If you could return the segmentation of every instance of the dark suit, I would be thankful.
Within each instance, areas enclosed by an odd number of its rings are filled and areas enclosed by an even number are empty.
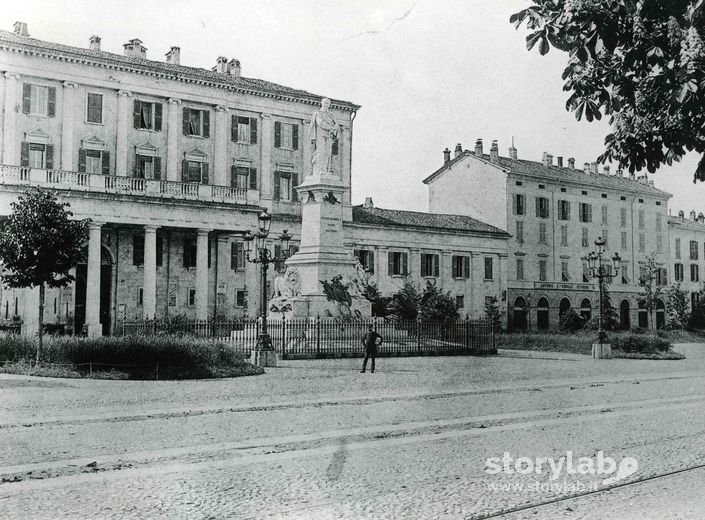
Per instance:
[[[375,369],[375,359],[378,353],[378,344],[381,343],[382,337],[374,331],[369,331],[362,337],[362,343],[365,347],[366,354],[364,360],[361,372],[365,372],[368,359],[371,359],[371,372],[374,373]]]

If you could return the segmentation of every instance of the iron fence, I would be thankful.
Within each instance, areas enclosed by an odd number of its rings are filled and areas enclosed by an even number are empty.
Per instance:
[[[314,318],[289,319],[283,318],[267,319],[268,331],[275,349],[283,359],[327,358],[338,357],[364,357],[362,339],[371,324],[384,340],[378,350],[380,357],[426,355],[473,355],[496,354],[495,336],[492,324],[486,320],[463,320],[436,322],[411,321],[380,318],[345,320],[334,318]],[[214,320],[171,320],[127,321],[118,326],[118,333],[126,334],[160,335],[165,334],[190,335],[229,343],[236,350],[247,355],[254,348],[261,329],[261,319]]]

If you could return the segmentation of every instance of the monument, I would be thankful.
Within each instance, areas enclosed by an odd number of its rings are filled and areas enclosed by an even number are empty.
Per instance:
[[[308,134],[312,145],[311,169],[297,188],[302,205],[301,239],[299,251],[286,261],[286,272],[275,280],[274,296],[269,305],[269,315],[277,313],[294,318],[328,316],[344,318],[353,317],[370,317],[372,304],[362,296],[366,282],[366,274],[352,254],[344,248],[342,195],[349,189],[344,183],[340,171],[334,171],[332,148],[341,131],[341,127],[330,110],[330,99],[323,98],[319,109],[312,116]]]

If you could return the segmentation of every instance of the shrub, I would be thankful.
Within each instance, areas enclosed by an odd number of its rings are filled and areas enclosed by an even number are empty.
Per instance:
[[[575,332],[582,329],[587,321],[580,315],[572,309],[570,309],[563,319],[560,325],[562,329],[567,330],[565,331]]]
[[[641,353],[660,352],[667,352],[672,346],[669,340],[656,335],[633,333],[613,337],[612,341],[614,348],[626,352],[637,352]]]

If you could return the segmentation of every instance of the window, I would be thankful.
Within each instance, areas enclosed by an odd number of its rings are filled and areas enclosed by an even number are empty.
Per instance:
[[[664,286],[668,284],[667,275],[667,269],[663,268],[657,268],[656,273],[656,284],[660,286]],[[697,265],[695,265],[696,269],[696,278],[697,276]],[[692,273],[692,268],[691,270],[691,275]]]
[[[588,266],[587,261],[583,258],[582,267],[583,267],[582,272],[582,279],[583,283],[589,283],[590,281],[590,277],[588,271]]]
[[[524,262],[523,258],[517,258],[516,261],[516,279],[519,280],[524,280]]]
[[[143,288],[140,287],[138,290],[137,301],[137,305],[139,306],[143,306]]]
[[[439,256],[436,254],[421,253],[421,262],[420,269],[422,277],[439,277]]]
[[[546,224],[544,223],[539,223],[539,235],[538,240],[539,244],[546,244],[547,242]]]
[[[605,199],[608,198],[607,194],[603,193],[602,195],[601,193],[601,197]]]
[[[541,218],[548,218],[549,214],[549,202],[548,198],[544,197],[536,197],[536,217]]]
[[[274,174],[275,183],[274,188],[274,199],[278,200],[295,202],[298,201],[298,196],[296,190],[292,188],[298,185],[298,174],[293,172],[281,171],[275,171]]]
[[[570,220],[570,201],[558,200],[558,220]]]
[[[560,228],[561,238],[561,246],[568,246],[568,226],[563,224]]]
[[[638,228],[640,229],[644,229],[645,227],[645,213],[643,209],[638,210]]]
[[[102,114],[103,96],[102,94],[92,93],[89,92],[87,95],[87,105],[86,122],[91,123],[102,124]]]
[[[354,255],[365,270],[367,272],[371,274],[375,273],[374,264],[374,251],[366,249],[361,249],[357,250],[354,250]]]
[[[134,100],[133,120],[134,128],[158,131],[162,131],[162,104],[153,102]]]
[[[493,258],[489,257],[485,257],[484,260],[484,279],[487,280],[492,280],[493,278]]]
[[[194,183],[209,184],[209,164],[203,159],[185,159],[182,163],[182,182],[189,183]]]
[[[621,249],[623,250],[627,250],[628,248],[627,241],[628,237],[627,232],[623,232],[625,231],[621,232]]]
[[[185,240],[183,246],[183,268],[191,268],[196,267],[197,263],[197,246],[195,240]]]
[[[231,270],[241,270],[245,268],[244,242],[231,242]]]
[[[690,260],[698,260],[698,242],[696,241],[690,241]]]
[[[516,239],[519,244],[523,244],[524,243],[523,222],[524,221],[516,221]]]
[[[25,114],[51,117],[55,117],[56,97],[56,88],[27,83],[23,83],[23,102],[22,109]]]
[[[677,259],[681,259],[681,239],[676,237],[675,242],[675,258]]]
[[[135,158],[135,177],[145,179],[161,180],[161,158],[155,156],[143,155],[137,154]]]
[[[391,276],[406,276],[408,273],[408,254],[404,252],[388,252],[388,274]]]
[[[196,295],[196,291],[195,288],[189,288],[188,291],[187,305],[193,307],[191,306],[195,306]]]
[[[699,280],[699,269],[698,264],[691,264],[690,269],[690,280],[693,282],[698,282]]]
[[[627,224],[627,208],[620,208],[620,227],[625,228]]]
[[[236,290],[235,301],[235,306],[238,307],[247,307],[247,291],[245,290]]]
[[[231,187],[242,189],[257,189],[257,168],[246,166],[233,165],[231,168]]]
[[[524,184],[520,181],[515,181],[516,186],[521,186]]]
[[[87,149],[80,148],[79,151],[79,160],[78,171],[84,173],[109,175],[110,171],[110,154],[108,151]]]
[[[601,238],[605,241],[605,243],[604,247],[607,248],[609,247],[608,242],[608,229],[603,229]]]
[[[144,256],[145,250],[144,235],[133,235],[133,265],[140,266],[144,264]]]
[[[456,306],[459,310],[460,309],[464,308],[464,295],[457,295],[455,299],[456,299]]]
[[[581,243],[582,247],[589,247],[589,243],[588,228],[583,227],[581,230]]]
[[[571,279],[570,273],[569,275],[568,261],[562,261],[561,264],[561,280],[564,282],[569,282]]]
[[[584,223],[588,223],[592,222],[592,208],[591,204],[587,203],[579,203],[579,221]]]
[[[454,255],[452,258],[452,274],[453,278],[469,278],[470,272],[470,258],[467,256],[460,256]]]
[[[656,216],[656,231],[662,231],[662,219],[663,215],[659,213],[657,213]]]
[[[601,221],[603,225],[607,225],[608,221],[608,208],[606,205],[602,205],[601,210]]]
[[[663,250],[663,237],[661,234],[657,234],[656,237],[657,252],[662,252]]]
[[[680,282],[684,281],[684,267],[682,263],[675,263],[674,266],[674,274],[675,280],[676,282]]]
[[[513,213],[516,215],[525,215],[525,195],[521,194],[514,194],[513,199]]]
[[[257,119],[248,117],[232,115],[231,141],[244,144],[257,144]]]
[[[543,260],[539,260],[539,281],[546,281],[547,277],[547,261],[542,259]]]
[[[26,167],[42,169],[53,169],[53,145],[37,143],[21,142],[21,166]]]
[[[630,279],[628,273],[627,265],[623,264],[620,270],[621,276],[621,280],[622,284],[628,284],[630,283]]]
[[[183,108],[183,134],[189,136],[197,136],[206,138],[210,137],[210,112],[207,110],[202,110],[190,108]]]
[[[279,148],[291,150],[298,150],[298,136],[299,130],[298,125],[279,122],[275,122],[275,129],[274,144],[275,148]]]
[[[639,233],[639,252],[644,252],[645,250],[645,234],[643,233]]]

